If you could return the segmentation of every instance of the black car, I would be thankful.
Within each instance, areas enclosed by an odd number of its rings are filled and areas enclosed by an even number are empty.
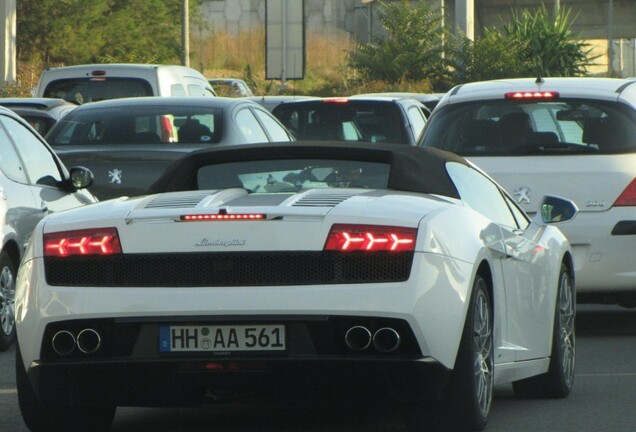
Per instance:
[[[355,141],[393,143],[415,145],[426,123],[427,108],[417,100],[394,97],[338,97],[330,98],[306,100],[282,103],[273,109],[272,113],[300,140],[341,141]]]
[[[145,195],[147,188],[163,171],[173,161],[193,150],[214,146],[276,141],[291,141],[294,137],[270,112],[258,104],[244,99],[214,98],[146,97],[115,99],[81,105],[50,131],[46,138],[65,164],[80,164],[91,169],[95,176],[95,183],[91,191],[101,200],[123,196]]]
[[[0,98],[0,105],[10,109],[23,118],[41,135],[43,136],[61,119],[78,106],[76,104],[57,98]]]

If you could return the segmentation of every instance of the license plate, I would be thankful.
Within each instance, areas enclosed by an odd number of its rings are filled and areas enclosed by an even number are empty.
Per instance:
[[[273,325],[190,325],[160,326],[160,352],[207,352],[250,351],[285,351],[285,325]]]

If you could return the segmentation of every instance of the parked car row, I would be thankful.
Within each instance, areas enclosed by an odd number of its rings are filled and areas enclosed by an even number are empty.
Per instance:
[[[614,301],[627,306],[636,306],[636,285],[631,267],[636,218],[630,216],[636,203],[636,132],[636,81],[614,79],[538,78],[463,84],[442,95],[378,94],[343,97],[273,100],[271,110],[248,98],[132,97],[80,104],[59,120],[43,141],[26,122],[0,112],[0,123],[24,167],[23,185],[34,181],[41,190],[31,193],[38,204],[43,193],[85,198],[41,219],[55,207],[43,204],[20,242],[0,254],[0,300],[5,349],[17,329],[18,340],[16,370],[19,404],[26,423],[32,431],[108,429],[118,405],[144,406],[197,403],[206,399],[260,393],[273,397],[271,381],[283,391],[306,385],[336,385],[332,376],[348,378],[333,394],[365,388],[390,393],[409,403],[404,417],[410,429],[482,430],[487,424],[495,384],[511,383],[517,395],[566,398],[573,386],[576,351],[575,325],[576,301]],[[33,137],[54,163],[31,175],[35,159],[20,150],[25,136]],[[37,305],[53,297],[56,306],[45,309]],[[14,289],[19,258],[23,263]]]

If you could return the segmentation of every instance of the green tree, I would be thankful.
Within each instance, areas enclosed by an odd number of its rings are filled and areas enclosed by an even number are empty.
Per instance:
[[[165,63],[179,61],[181,50],[181,12],[182,0],[21,0],[16,3],[17,15],[17,40],[18,56],[20,60],[39,60],[46,64],[75,64],[93,62],[118,62]],[[198,11],[197,2],[190,2],[191,17],[196,17]]]
[[[531,69],[527,71],[527,75],[556,76],[576,76],[585,75],[588,66],[592,65],[596,57],[591,55],[592,48],[586,43],[580,40],[580,37],[571,30],[571,9],[560,8],[554,13],[549,13],[544,4],[533,12],[525,8],[520,13],[513,11],[511,23],[504,26],[504,30],[507,37],[512,42],[525,45],[523,56]]]
[[[17,26],[17,47],[18,59],[23,61],[32,60],[42,61],[46,64],[71,61],[75,63],[83,62],[88,59],[87,54],[98,50],[101,43],[101,36],[97,26],[107,7],[107,1],[91,0],[21,0],[16,2]]]
[[[440,11],[434,10],[422,0],[418,1],[414,6],[410,6],[408,1],[404,0],[399,3],[380,2],[381,9],[378,15],[378,20],[387,33],[387,37],[376,37],[371,43],[358,45],[354,50],[349,53],[348,60],[349,65],[358,71],[366,80],[382,80],[395,82],[404,80],[415,81],[425,79],[434,80],[444,74],[442,47],[443,38],[442,17]]]
[[[494,79],[524,77],[529,75],[528,71],[532,70],[532,64],[525,56],[526,44],[517,40],[513,40],[503,35],[496,28],[486,28],[480,37],[473,41],[462,35],[449,37],[446,46],[446,58],[449,68],[449,81],[457,84],[468,82]]]

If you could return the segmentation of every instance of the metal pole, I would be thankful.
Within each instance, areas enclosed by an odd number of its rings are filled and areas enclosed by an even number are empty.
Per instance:
[[[281,4],[282,10],[282,55],[281,78],[281,88],[284,89],[286,88],[286,77],[287,55],[287,19],[288,21],[287,12],[287,0],[282,0]]]
[[[372,29],[373,11],[373,7],[372,2],[369,2],[367,6],[368,6],[368,43],[372,43]]]
[[[182,65],[190,67],[190,60],[189,37],[189,0],[183,0],[182,7]]]
[[[607,29],[608,37],[608,49],[607,53],[608,59],[608,74],[610,77],[614,76],[613,59],[613,0],[609,0],[608,11],[608,31]]]

